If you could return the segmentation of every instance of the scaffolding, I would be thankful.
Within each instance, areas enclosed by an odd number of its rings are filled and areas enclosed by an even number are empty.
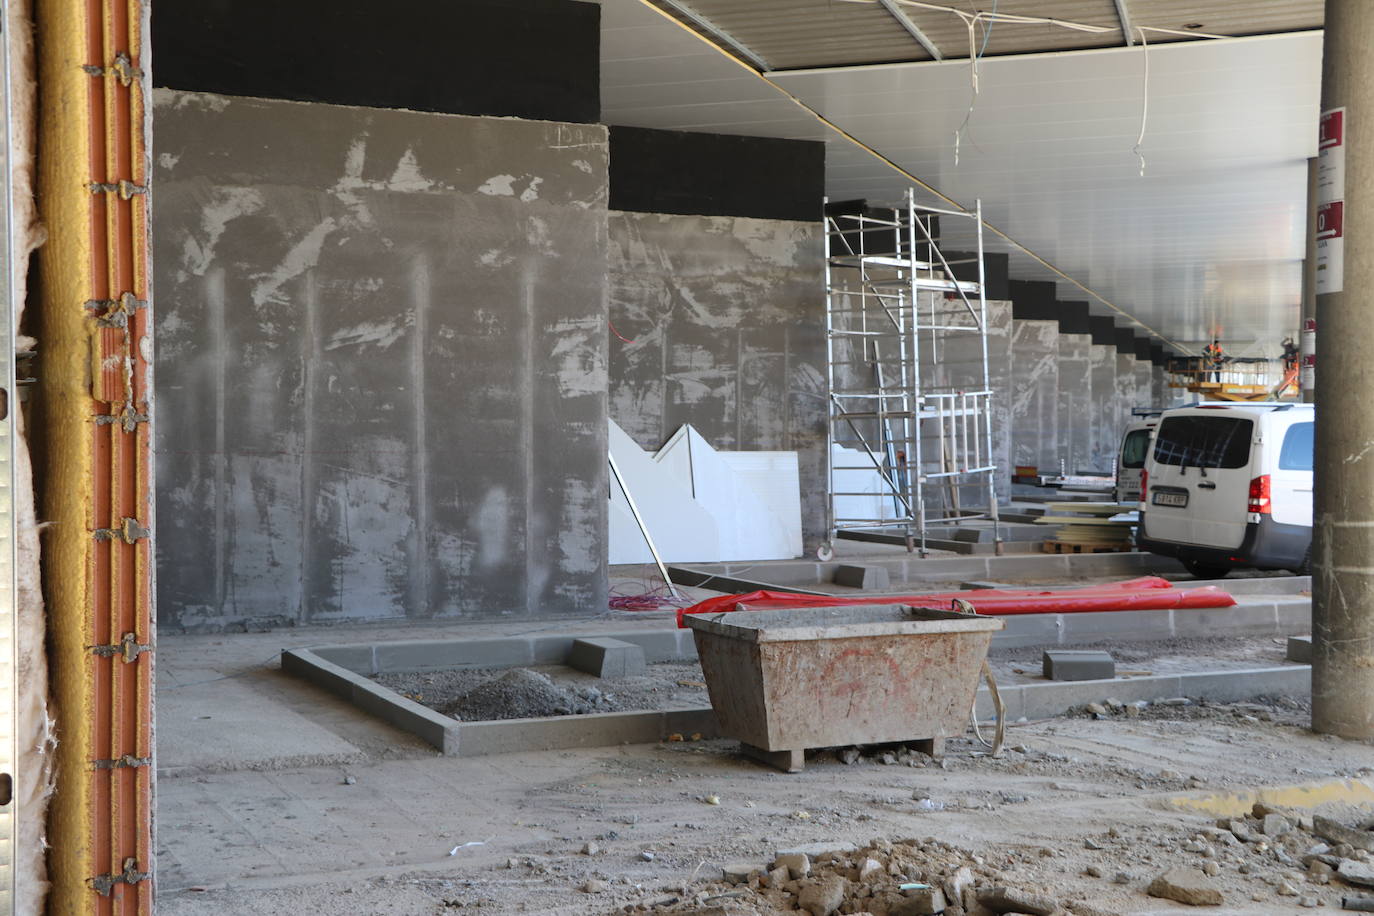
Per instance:
[[[826,213],[826,315],[829,409],[827,463],[829,529],[832,538],[856,528],[902,536],[908,549],[927,555],[927,528],[990,519],[998,554],[1001,542],[992,433],[992,396],[989,378],[981,203],[971,213],[925,207],[910,189],[900,205],[889,208],[858,207],[856,212]],[[947,258],[941,249],[940,221],[948,227],[956,220],[972,220],[976,251]],[[833,552],[828,542],[817,552],[824,560]]]

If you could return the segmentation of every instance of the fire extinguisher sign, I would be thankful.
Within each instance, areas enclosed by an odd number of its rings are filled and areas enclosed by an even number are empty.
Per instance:
[[[1344,245],[1343,214],[1345,178],[1346,109],[1342,107],[1324,111],[1320,117],[1316,212],[1316,294],[1339,292],[1343,290],[1343,251]]]

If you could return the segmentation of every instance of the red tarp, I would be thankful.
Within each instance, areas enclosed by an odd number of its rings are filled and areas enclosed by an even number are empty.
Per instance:
[[[684,615],[736,610],[736,605],[745,604],[752,610],[761,610],[861,604],[903,604],[921,607],[948,608],[955,597],[967,601],[981,614],[996,616],[1041,613],[1069,613],[1230,607],[1237,603],[1230,594],[1215,586],[1179,589],[1167,580],[1157,577],[1143,577],[1110,584],[1068,589],[983,589],[910,595],[860,596],[852,595],[814,595],[762,590],[746,594],[726,595],[710,598],[678,612],[678,627],[685,627]]]

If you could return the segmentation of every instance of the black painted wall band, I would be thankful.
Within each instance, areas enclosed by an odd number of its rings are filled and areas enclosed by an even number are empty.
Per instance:
[[[153,86],[224,94],[384,108],[592,123],[600,120],[599,73],[600,5],[572,0],[389,0],[384,4],[340,3],[329,0],[170,0],[153,4],[152,42],[156,50],[152,72]]]
[[[825,146],[817,142],[612,126],[610,130],[610,207],[619,211],[734,216],[819,222],[823,213]]]
[[[1090,316],[1089,323],[1093,344],[1115,346],[1115,327],[1111,316]]]

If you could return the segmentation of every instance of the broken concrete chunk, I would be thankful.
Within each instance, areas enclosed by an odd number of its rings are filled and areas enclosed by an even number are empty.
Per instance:
[[[810,884],[803,889],[798,899],[799,908],[816,916],[832,916],[844,902],[845,890],[845,881],[837,876],[829,876],[821,880]]]
[[[1286,656],[1287,660],[1301,664],[1312,664],[1312,636],[1292,636],[1288,638]]]
[[[765,874],[766,869],[762,864],[756,863],[738,862],[725,865],[722,870],[724,882],[733,885],[747,883],[752,876]]]
[[[866,858],[859,868],[858,880],[865,883],[870,883],[885,876],[886,872],[882,864],[878,861],[872,858]]]
[[[1369,864],[1350,859],[1343,859],[1336,871],[1337,875],[1349,883],[1359,885],[1374,887],[1374,867]],[[1325,864],[1318,861],[1314,865]]]
[[[1238,819],[1232,819],[1223,823],[1236,838],[1245,842],[1255,842],[1258,838],[1246,821]]]
[[[907,899],[888,909],[888,916],[934,916],[948,911],[944,893],[938,887],[911,888],[903,892]]]
[[[1334,844],[1344,843],[1352,847],[1374,852],[1374,834],[1356,830],[1322,816],[1313,816],[1313,832],[1318,836]]]
[[[1220,906],[1223,902],[1223,894],[1197,869],[1179,867],[1170,869],[1155,878],[1147,889],[1147,893],[1151,896],[1167,899],[1194,906]]]
[[[958,904],[963,900],[965,888],[973,887],[975,880],[972,870],[967,866],[961,866],[954,874],[945,879],[943,886],[944,893],[948,901]]]
[[[1044,896],[1002,886],[980,889],[975,895],[978,903],[998,914],[1017,913],[1025,913],[1034,916],[1052,916],[1058,908],[1057,901]]]
[[[811,859],[805,852],[780,852],[775,856],[774,867],[786,867],[794,880],[809,876],[811,872]]]
[[[1293,828],[1292,822],[1281,814],[1269,813],[1263,816],[1261,830],[1266,836],[1275,837],[1291,832]]]

